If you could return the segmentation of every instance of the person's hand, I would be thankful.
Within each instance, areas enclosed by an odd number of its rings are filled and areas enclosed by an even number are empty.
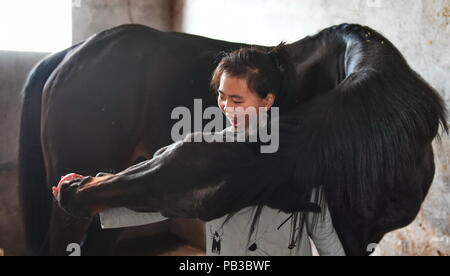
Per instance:
[[[84,176],[78,174],[72,173],[62,177],[57,186],[58,187],[52,187],[52,192],[55,199],[58,199],[59,194],[61,187],[63,183],[72,181],[72,180],[84,178]]]
[[[104,173],[100,173],[95,176],[96,177],[79,175],[79,174],[72,173],[62,177],[57,187],[52,188],[53,195],[60,208],[73,217],[87,219],[88,219],[104,210],[97,206],[95,201],[91,203],[93,197],[95,198],[96,191],[95,187],[103,184],[103,182],[115,176],[114,174]],[[94,190],[93,194],[91,190]]]

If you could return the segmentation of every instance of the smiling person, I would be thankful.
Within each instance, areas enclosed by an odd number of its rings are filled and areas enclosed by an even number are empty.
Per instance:
[[[328,208],[324,208],[323,213],[318,215],[303,213],[288,214],[265,206],[245,208],[237,213],[211,221],[206,224],[207,242],[207,255],[243,256],[248,255],[278,255],[282,256],[297,255],[307,256],[312,254],[312,248],[308,237],[312,239],[320,255],[345,255],[344,250],[335,230],[332,221]],[[245,121],[238,120],[239,112],[244,112],[248,109],[255,108],[258,112],[258,117],[262,115],[260,111],[278,107],[281,114],[289,110],[292,103],[291,96],[295,75],[285,44],[281,44],[269,51],[256,48],[244,48],[226,55],[218,65],[212,77],[211,86],[217,93],[219,107],[232,125],[227,131],[244,130],[248,132],[252,125],[249,121],[249,117],[245,116]]]
[[[235,213],[210,221],[206,223],[207,255],[226,255],[230,256],[255,255],[279,255],[283,256],[296,255],[312,255],[311,237],[320,255],[345,255],[344,250],[335,230],[329,211],[323,203],[321,214],[299,213],[287,213],[264,206],[256,206],[245,208]],[[250,117],[246,116],[246,111],[250,109],[256,109],[258,119],[262,115],[261,111],[269,111],[275,107],[279,108],[280,115],[289,109],[294,81],[294,68],[290,61],[286,45],[282,43],[271,50],[256,48],[244,48],[225,55],[214,72],[210,85],[217,94],[217,104],[232,125],[221,132],[232,134],[237,132],[252,133]],[[139,213],[123,208],[107,210],[99,215],[104,228],[118,228],[143,225],[157,222],[165,219],[160,213]],[[239,120],[240,114],[244,113],[245,120]],[[58,196],[58,189],[54,189],[54,195]],[[315,196],[311,196],[312,202]]]
[[[270,53],[266,53],[260,50],[248,48],[250,49],[242,49],[225,56],[219,64],[212,77],[211,86],[217,94],[217,98],[218,106],[225,115],[231,125],[231,130],[248,130],[252,124],[250,120],[251,111],[256,111],[257,119],[261,115],[260,110],[269,111],[274,105],[279,108],[281,96],[277,97],[280,91],[286,89],[283,87],[284,81],[283,68],[279,63],[275,50]],[[245,120],[238,120],[245,116]]]

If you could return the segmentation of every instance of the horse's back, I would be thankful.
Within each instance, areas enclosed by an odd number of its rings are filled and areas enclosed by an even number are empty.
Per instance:
[[[194,107],[194,98],[204,99],[205,107],[215,104],[215,99],[209,88],[209,79],[216,62],[217,54],[223,50],[231,50],[241,45],[187,34],[162,32],[142,25],[124,25],[96,34],[71,50],[49,78],[43,93],[42,120],[42,136],[44,151],[48,164],[59,163],[61,167],[84,169],[89,172],[106,168],[118,169],[128,167],[136,155],[151,156],[154,150],[171,142],[170,131],[173,122],[170,118],[172,110],[178,106]],[[86,161],[86,155],[91,155],[90,161]],[[94,156],[103,156],[101,161]]]

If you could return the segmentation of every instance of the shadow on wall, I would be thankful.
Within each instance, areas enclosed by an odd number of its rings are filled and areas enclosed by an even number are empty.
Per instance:
[[[185,20],[186,19],[184,11],[186,4],[185,5],[185,0],[172,0],[171,13],[172,30],[176,32],[183,32],[184,19]]]
[[[87,0],[80,0],[78,4],[73,6],[72,12],[73,22],[73,42],[77,43],[87,38],[93,34],[123,24],[142,24],[164,31],[172,31],[172,0],[97,0],[93,1]]]

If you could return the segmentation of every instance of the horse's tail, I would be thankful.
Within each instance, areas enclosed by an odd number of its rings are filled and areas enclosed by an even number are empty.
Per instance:
[[[20,129],[19,152],[19,192],[22,209],[22,215],[27,246],[33,253],[37,253],[41,250],[49,225],[51,210],[51,194],[46,184],[46,173],[41,144],[40,128],[41,124],[40,120],[41,116],[41,103],[43,88],[51,74],[61,62],[69,50],[54,54],[48,57],[43,60],[31,71],[22,91],[22,97],[23,103]]]

